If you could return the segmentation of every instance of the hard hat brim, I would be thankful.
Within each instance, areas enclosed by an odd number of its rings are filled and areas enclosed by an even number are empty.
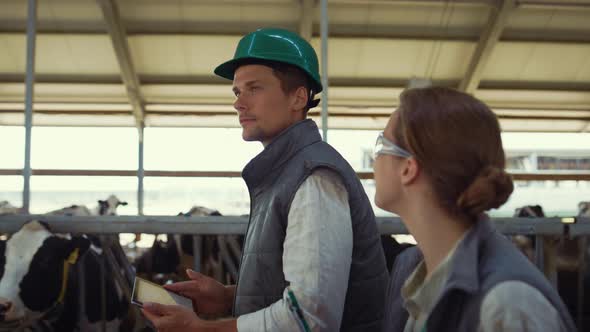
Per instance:
[[[233,81],[235,72],[237,68],[244,64],[250,61],[263,63],[265,61],[281,62],[295,66],[299,68],[298,63],[292,63],[288,61],[278,61],[273,58],[266,58],[259,56],[254,57],[246,57],[235,59],[230,60],[223,63],[218,66],[214,69],[214,73],[219,76],[226,79]],[[301,68],[311,79],[311,82],[313,86],[311,87],[314,91],[314,93],[318,93],[322,91],[322,87],[321,82],[318,82],[305,70]]]

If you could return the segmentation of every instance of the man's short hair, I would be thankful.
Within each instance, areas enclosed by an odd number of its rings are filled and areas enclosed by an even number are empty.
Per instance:
[[[245,61],[240,65],[253,64],[263,65],[269,67],[273,70],[273,74],[280,80],[281,88],[285,94],[289,94],[295,92],[298,88],[303,86],[306,90],[308,98],[307,105],[303,108],[306,114],[311,108],[316,107],[319,103],[319,99],[313,99],[316,92],[311,89],[312,85],[311,78],[302,70],[296,66],[282,62],[261,60],[257,59],[252,59]]]

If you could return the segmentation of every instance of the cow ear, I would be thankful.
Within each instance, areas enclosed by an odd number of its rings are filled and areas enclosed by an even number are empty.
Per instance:
[[[128,205],[128,202],[119,202],[119,205],[123,205],[124,206]]]

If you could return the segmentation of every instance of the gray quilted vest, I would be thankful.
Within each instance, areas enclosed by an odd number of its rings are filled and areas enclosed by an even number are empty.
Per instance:
[[[558,312],[568,331],[576,331],[574,323],[567,309],[556,291],[542,274],[505,236],[495,230],[487,217],[478,221],[468,232],[458,246],[452,259],[452,269],[439,298],[427,320],[425,330],[429,332],[438,331],[477,331],[480,324],[480,309],[484,296],[496,285],[505,281],[522,281],[539,290]],[[417,246],[404,251],[397,257],[388,287],[383,332],[403,331],[408,318],[408,313],[403,306],[401,291],[403,284],[422,259],[422,255]]]
[[[365,192],[355,172],[339,153],[321,139],[316,124],[311,120],[304,120],[288,128],[283,132],[244,168],[242,175],[248,187],[251,201],[251,212],[244,246],[233,309],[235,317],[262,309],[281,299],[284,290],[288,285],[283,272],[282,256],[290,206],[296,192],[301,184],[315,169],[327,167],[340,175],[348,192],[353,234],[353,247],[351,267],[341,327],[341,331],[377,331],[382,324],[383,310],[388,274],[373,211]]]

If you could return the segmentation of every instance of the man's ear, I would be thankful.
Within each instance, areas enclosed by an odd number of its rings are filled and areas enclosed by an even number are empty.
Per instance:
[[[307,106],[308,102],[309,95],[307,94],[307,90],[304,86],[299,86],[292,94],[292,108],[297,111],[302,110]]]
[[[421,172],[421,169],[415,158],[411,157],[409,158],[405,158],[403,166],[401,169],[401,180],[402,184],[407,185],[411,184],[416,181]]]

